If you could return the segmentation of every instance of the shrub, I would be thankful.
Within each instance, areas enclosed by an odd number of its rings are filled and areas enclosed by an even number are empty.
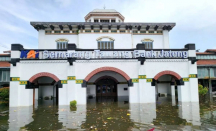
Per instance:
[[[76,107],[77,101],[75,100],[71,101],[70,102],[70,107]]]
[[[206,93],[207,95],[208,89],[207,87],[203,87],[200,83],[198,86],[199,92],[199,96],[204,96]]]
[[[0,88],[0,99],[7,101],[9,100],[9,87],[3,87],[5,88]]]

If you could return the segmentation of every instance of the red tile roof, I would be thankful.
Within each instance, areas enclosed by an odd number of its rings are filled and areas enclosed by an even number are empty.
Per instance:
[[[10,54],[0,54],[0,56],[10,56]]]
[[[197,65],[215,65],[216,67],[216,60],[198,60],[197,63]]]
[[[213,54],[215,53],[203,52],[196,52],[197,55],[202,54]]]
[[[10,67],[10,63],[9,62],[1,61],[0,62],[0,67]]]
[[[216,52],[216,49],[208,49],[204,52]]]

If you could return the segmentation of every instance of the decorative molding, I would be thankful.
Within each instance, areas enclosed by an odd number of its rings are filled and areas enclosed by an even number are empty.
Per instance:
[[[145,38],[140,41],[142,42],[154,42],[154,40],[149,38]]]
[[[77,63],[99,63],[112,62],[137,62],[137,60],[104,60],[100,59],[102,60],[76,60]]]
[[[146,62],[188,62],[188,59],[146,59]]]
[[[68,42],[69,40],[64,38],[60,38],[55,41],[57,42]]]
[[[115,41],[115,39],[109,36],[102,36],[98,38],[97,41],[101,41],[103,38],[107,38],[111,41]]]
[[[28,60],[30,61],[21,61],[19,62],[23,64],[34,63],[38,64],[43,63],[66,63],[69,61],[65,60],[46,60],[48,61],[44,60],[34,60],[36,61],[32,60]]]

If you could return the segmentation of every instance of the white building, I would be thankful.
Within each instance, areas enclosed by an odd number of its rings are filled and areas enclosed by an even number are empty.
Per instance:
[[[12,44],[11,51],[11,60],[10,103],[10,107],[23,106],[29,106],[34,104],[37,99],[47,97],[54,97],[59,105],[69,105],[69,101],[76,100],[78,104],[87,104],[87,97],[96,97],[107,96],[116,97],[125,96],[129,97],[129,103],[156,103],[157,96],[168,95],[175,96],[175,86],[177,87],[178,97],[178,101],[185,102],[198,102],[198,89],[195,44],[186,44],[182,49],[169,49],[169,33],[176,23],[138,23],[124,22],[125,17],[113,9],[96,9],[85,16],[85,22],[31,22],[31,24],[38,32],[38,49],[26,49],[20,44]]]

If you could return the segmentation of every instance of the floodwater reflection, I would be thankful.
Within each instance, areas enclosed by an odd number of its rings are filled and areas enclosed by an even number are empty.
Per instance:
[[[105,100],[98,99],[100,100],[94,99],[88,100],[88,105],[78,105],[76,111],[72,111],[68,106],[55,106],[52,101],[47,101],[42,103],[38,103],[38,106],[32,107],[19,107],[15,108],[5,109],[5,107],[0,106],[0,130],[9,130],[11,131],[20,130],[87,130],[148,130],[154,128],[158,130],[216,130],[216,106],[215,101],[211,104],[204,102],[200,104],[198,103],[180,103],[176,102],[175,105],[172,100],[168,97],[168,101],[163,100],[159,101],[155,104],[130,104],[127,102],[127,98],[121,98]]]

